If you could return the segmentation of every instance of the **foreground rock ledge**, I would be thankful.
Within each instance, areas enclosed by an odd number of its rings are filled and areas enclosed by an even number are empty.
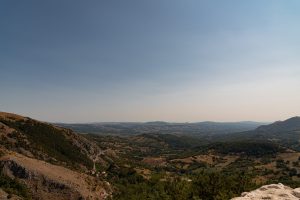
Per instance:
[[[231,200],[267,200],[265,199],[272,200],[299,200],[300,198],[300,188],[293,189],[280,183],[279,184],[275,184],[267,185],[261,187],[255,190],[250,192],[246,192],[242,193],[241,197],[234,198]]]

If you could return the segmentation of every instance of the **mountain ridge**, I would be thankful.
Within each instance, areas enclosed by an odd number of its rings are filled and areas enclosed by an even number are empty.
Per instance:
[[[290,131],[299,130],[300,128],[300,118],[299,116],[295,116],[287,119],[283,121],[277,121],[273,123],[268,125],[264,125],[257,128],[256,130],[259,131],[274,131],[278,132],[283,131]]]
[[[147,133],[164,133],[187,134],[197,135],[216,134],[221,134],[237,132],[253,130],[259,126],[267,123],[253,122],[209,122],[181,123],[162,122],[148,122],[144,123],[140,122],[116,122],[110,123],[106,122],[98,123],[93,123],[81,124],[83,123],[76,124],[72,124],[56,123],[56,125],[71,129],[77,132],[82,133],[107,134],[116,134],[125,135]]]

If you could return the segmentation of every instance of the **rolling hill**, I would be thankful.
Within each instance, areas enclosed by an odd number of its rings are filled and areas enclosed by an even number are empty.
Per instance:
[[[273,123],[269,125],[265,125],[261,126],[256,129],[257,132],[277,133],[283,132],[294,131],[299,131],[300,129],[300,117],[293,117],[283,121],[278,121]]]
[[[300,117],[293,117],[283,121],[278,121],[268,125],[259,126],[255,130],[236,133],[230,134],[226,136],[215,137],[214,140],[218,140],[218,141],[222,140],[229,141],[229,142],[235,140],[264,140],[271,141],[292,149],[299,151],[300,149]]]

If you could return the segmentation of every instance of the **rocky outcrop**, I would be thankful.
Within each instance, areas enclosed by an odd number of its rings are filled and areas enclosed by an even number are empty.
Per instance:
[[[261,187],[255,190],[250,192],[246,192],[242,193],[241,197],[234,198],[231,200],[267,200],[265,199],[272,200],[299,200],[300,198],[300,188],[293,189],[280,183],[279,184],[275,184],[267,185]]]
[[[98,180],[94,177],[81,173],[73,171],[63,167],[54,165],[18,154],[12,152],[0,159],[0,164],[2,168],[2,173],[8,176],[12,179],[16,179],[26,185],[30,190],[34,199],[55,199],[59,200],[76,199],[105,199],[109,194],[109,188],[106,183]]]
[[[106,163],[101,157],[104,153],[95,142],[89,140],[78,134],[76,134],[72,131],[71,130],[55,126],[55,128],[62,130],[62,132],[65,136],[67,138],[71,141],[73,145],[80,149],[81,152],[86,155],[92,160],[95,162],[98,162],[102,164],[106,164]]]

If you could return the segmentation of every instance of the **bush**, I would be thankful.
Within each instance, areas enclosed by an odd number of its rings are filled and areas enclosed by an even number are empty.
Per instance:
[[[139,175],[130,171],[129,170],[126,176],[122,171],[122,176],[118,176],[118,180],[115,184],[119,190],[114,195],[114,199],[122,200],[133,199],[153,199],[170,200],[168,199],[177,200],[195,199],[216,200],[226,200],[239,195],[243,192],[253,188],[253,186],[248,176],[244,174],[237,174],[231,175],[218,172],[211,172],[204,170],[196,174],[191,175],[191,181],[185,178],[179,176],[175,177],[164,177],[167,175],[161,174],[155,174],[148,180],[143,178]]]
[[[9,194],[9,195],[14,194],[18,196],[22,197],[27,200],[27,199],[31,199],[30,194],[25,186],[19,183],[15,180],[13,180],[1,173],[0,174],[0,188],[2,189]]]

